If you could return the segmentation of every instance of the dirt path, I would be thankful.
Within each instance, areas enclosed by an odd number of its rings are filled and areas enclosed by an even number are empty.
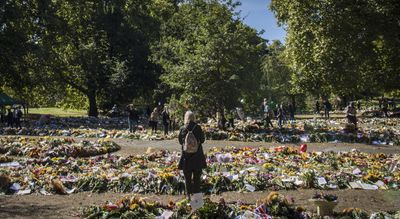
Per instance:
[[[0,218],[79,218],[81,209],[86,206],[103,204],[108,200],[114,200],[127,196],[133,196],[133,194],[109,193],[79,193],[66,196],[60,195],[42,196],[44,195],[10,196],[0,196]],[[392,211],[400,209],[400,191],[377,191],[355,190],[340,190],[328,192],[339,196],[339,203],[335,210],[340,211],[345,208],[350,207],[356,207],[372,211],[384,210],[385,211]],[[254,203],[259,199],[265,198],[269,194],[268,190],[264,192],[244,193],[230,192],[219,195],[214,195],[210,196],[213,201],[217,201],[222,197],[228,202],[232,202],[240,200],[246,203]],[[314,207],[307,200],[314,194],[316,190],[293,190],[291,191],[280,191],[280,193],[293,200],[295,205],[305,206],[309,210],[315,211]],[[142,195],[150,200],[165,203],[171,200],[176,201],[182,200],[183,196],[153,195]]]
[[[308,143],[308,151],[351,151],[352,149],[356,149],[363,152],[370,153],[386,153],[384,154],[400,153],[400,146],[380,145],[353,144],[347,143]],[[117,154],[126,156],[132,154],[143,153],[150,147],[157,149],[166,149],[172,151],[177,151],[181,150],[177,140],[151,141],[130,140],[124,139],[112,139],[121,146],[121,150],[115,153]],[[285,145],[281,143],[252,142],[224,141],[214,141],[210,140],[205,142],[203,146],[204,150],[207,151],[213,147],[225,147],[229,146],[242,147],[248,146],[255,147],[275,147]],[[297,147],[301,144],[284,144],[293,146]]]
[[[122,138],[116,138],[114,139],[110,139],[121,146],[121,150],[114,153],[118,155],[128,156],[134,154],[142,153],[146,152],[147,148],[151,147],[155,149],[166,149],[172,151],[177,151],[182,150],[177,139],[169,140],[153,140],[155,141],[147,140],[134,140]],[[333,151],[337,152],[342,151],[350,151],[354,149],[367,153],[382,153],[387,154],[400,153],[400,146],[382,145],[375,145],[347,143],[307,143],[308,147],[308,151]],[[275,147],[284,145],[298,147],[302,143],[295,144],[289,143],[285,144],[281,143],[259,142],[224,141],[212,140],[207,140],[203,145],[204,152],[213,147],[223,148],[228,146],[243,147]],[[103,138],[83,138],[71,137],[77,141],[88,140],[93,141],[100,140]],[[39,138],[44,136],[21,136],[19,137],[35,138]],[[52,138],[67,138],[62,136],[52,136]],[[4,136],[0,135],[0,137],[18,137],[16,136]]]

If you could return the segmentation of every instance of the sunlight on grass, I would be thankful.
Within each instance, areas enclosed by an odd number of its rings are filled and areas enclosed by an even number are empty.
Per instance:
[[[87,112],[84,110],[76,110],[70,109],[66,110],[61,108],[30,108],[29,111],[30,114],[50,114],[54,116],[63,117],[72,117],[87,116]]]

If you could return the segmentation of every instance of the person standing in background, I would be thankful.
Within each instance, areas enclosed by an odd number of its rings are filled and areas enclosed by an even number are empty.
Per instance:
[[[158,112],[158,108],[156,106],[150,116],[150,127],[152,128],[152,132],[151,132],[152,134],[157,133],[158,118],[159,116]]]
[[[15,125],[16,128],[22,128],[21,123],[21,119],[23,115],[23,114],[20,107],[18,107],[14,109],[13,118]]]
[[[14,121],[13,120],[14,116],[12,115],[14,114],[11,109],[8,109],[7,112],[8,112],[7,115],[7,126],[13,128]]]
[[[266,98],[264,98],[262,103],[261,106],[261,118],[267,111],[268,113],[269,107],[269,106]]]
[[[280,105],[277,110],[277,116],[279,129],[282,129],[282,123],[284,118],[284,114],[283,105]]]
[[[346,116],[348,120],[348,123],[350,123],[354,124],[356,130],[357,128],[357,120],[356,115],[357,113],[354,102],[351,102],[347,107],[346,112]]]
[[[162,118],[162,120],[164,128],[164,135],[167,136],[168,134],[169,128],[170,118],[167,107],[164,107],[164,108],[161,114]]]
[[[217,113],[217,124],[219,129],[224,130],[225,130],[225,125],[227,120],[226,119],[224,115],[224,114],[223,110],[219,111]]]
[[[324,115],[325,119],[329,119],[330,117],[330,111],[332,110],[332,106],[328,99],[325,99],[324,104],[323,102],[324,110]]]

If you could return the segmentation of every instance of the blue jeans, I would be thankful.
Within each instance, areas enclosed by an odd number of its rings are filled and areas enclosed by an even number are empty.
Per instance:
[[[137,124],[138,122],[134,120],[130,119],[128,119],[129,131],[132,133],[136,131]]]

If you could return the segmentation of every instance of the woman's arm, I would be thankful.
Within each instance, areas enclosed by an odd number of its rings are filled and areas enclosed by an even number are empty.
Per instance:
[[[181,128],[178,136],[178,140],[180,145],[183,145],[184,144],[183,129]]]

